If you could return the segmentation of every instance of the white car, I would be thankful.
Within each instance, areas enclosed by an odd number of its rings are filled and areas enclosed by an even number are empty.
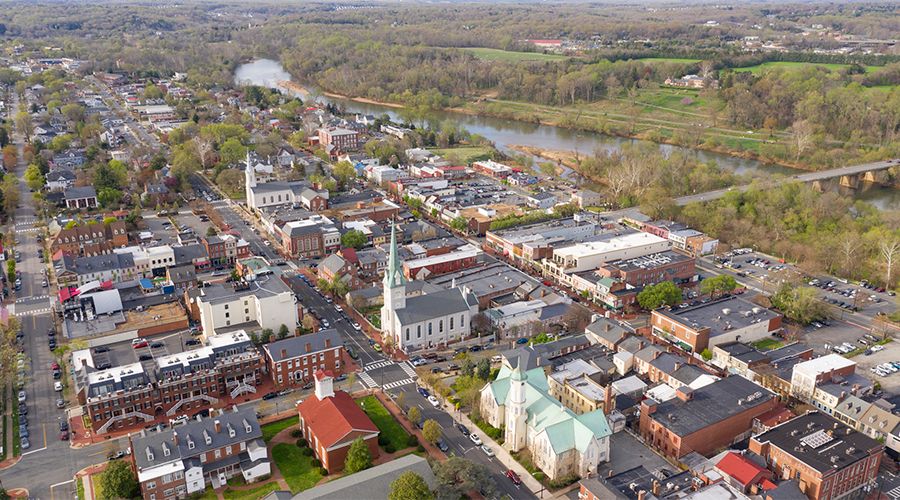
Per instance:
[[[486,445],[482,445],[481,448],[484,453],[489,457],[495,457],[494,453],[492,449]]]
[[[871,347],[872,352],[878,352],[885,349],[883,345],[876,345]]]
[[[473,433],[471,434],[470,435],[470,439],[475,445],[480,446],[483,444],[480,438],[477,434]]]
[[[63,386],[61,382],[59,381],[55,381],[54,384],[54,390],[58,392],[60,392],[63,390]]]
[[[427,399],[428,399],[428,401],[432,406],[436,408],[440,406],[440,402],[434,395],[430,395]]]
[[[334,308],[338,313],[343,312],[343,308],[340,305],[336,304],[335,303]]]
[[[26,401],[27,397],[27,395],[25,391],[19,391],[18,394],[18,401],[19,403],[23,403]]]
[[[358,323],[354,322],[352,324],[353,329],[357,331],[361,331],[361,327]]]

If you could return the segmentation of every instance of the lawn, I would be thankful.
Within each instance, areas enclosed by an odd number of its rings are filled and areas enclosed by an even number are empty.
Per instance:
[[[278,483],[274,481],[261,485],[255,488],[243,490],[236,490],[226,489],[223,493],[224,498],[230,500],[255,500],[261,498],[270,493],[279,489]],[[214,494],[212,498],[216,498]]]
[[[774,69],[778,68],[785,69],[798,69],[807,66],[821,66],[833,71],[849,67],[851,65],[845,64],[823,63],[791,62],[784,61],[778,61],[774,62],[768,62],[753,66],[732,69],[736,72],[751,72],[755,74],[761,73],[764,69]],[[879,68],[879,66],[865,66],[866,71],[873,71]]]
[[[378,428],[382,437],[397,451],[407,448],[407,442],[409,435],[405,430],[380,402],[373,395],[357,400],[357,402],[364,410],[369,417]]]
[[[486,61],[492,61],[515,62],[523,61],[534,62],[551,62],[564,60],[569,58],[568,56],[553,54],[548,54],[533,52],[526,52],[508,51],[490,48],[464,48],[463,50],[471,53],[479,59]]]
[[[460,162],[469,163],[488,157],[492,151],[491,147],[483,146],[464,146],[466,147],[446,148],[437,148],[429,150],[435,154],[447,158],[454,158]]]
[[[755,349],[762,351],[766,351],[776,349],[782,347],[784,343],[776,339],[770,337],[762,339],[751,344]]]
[[[641,58],[636,60],[646,62],[678,63],[683,64],[692,64],[700,62],[700,59],[680,58],[663,58],[652,57],[648,58]]]
[[[216,493],[210,486],[204,490],[203,494],[196,498],[195,500],[215,500],[218,498]],[[225,494],[228,495],[228,490],[226,490]]]
[[[322,478],[319,467],[313,467],[312,463],[315,458],[314,456],[306,456],[301,453],[301,449],[292,444],[283,443],[279,443],[272,450],[272,456],[275,463],[293,493],[295,493],[314,487]]]
[[[277,434],[283,430],[299,423],[299,415],[294,415],[294,416],[281,420],[266,424],[261,427],[263,440],[267,443]]]

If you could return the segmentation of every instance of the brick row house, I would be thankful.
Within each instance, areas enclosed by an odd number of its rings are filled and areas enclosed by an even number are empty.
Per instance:
[[[128,238],[126,225],[125,221],[116,221],[106,224],[99,224],[81,225],[66,229],[62,229],[53,239],[50,247],[52,256],[59,252],[74,256],[91,256],[109,253],[114,249],[128,246]]]
[[[312,381],[316,372],[322,370],[339,375],[343,373],[344,366],[343,359],[344,348],[341,337],[337,330],[331,329],[296,337],[291,337],[267,344],[263,348],[265,352],[268,370],[278,389],[303,386]]]

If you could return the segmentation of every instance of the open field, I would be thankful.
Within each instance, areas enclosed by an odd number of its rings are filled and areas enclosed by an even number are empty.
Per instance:
[[[819,66],[824,67],[830,70],[835,71],[851,66],[847,64],[832,64],[818,63],[796,62],[768,62],[753,66],[732,69],[736,72],[750,72],[757,74],[767,69],[799,69],[808,66]],[[865,66],[867,73],[881,68],[879,66]]]
[[[304,455],[299,448],[291,444],[283,443],[279,443],[272,450],[272,458],[290,488],[292,493],[296,493],[313,487],[322,479],[321,468],[312,464],[316,457]]]
[[[547,54],[532,52],[524,52],[508,51],[490,48],[464,48],[464,50],[473,54],[479,59],[486,61],[492,61],[515,62],[523,61],[536,62],[551,62],[564,60],[569,58],[568,56],[553,54]]]
[[[484,146],[464,146],[466,147],[448,148],[441,148],[429,149],[435,154],[447,158],[455,158],[462,162],[468,163],[488,156],[491,152],[491,148]]]
[[[380,438],[384,438],[395,450],[401,450],[407,447],[407,442],[409,435],[402,426],[374,396],[367,396],[356,401],[363,409],[372,421],[378,428],[380,432]]]
[[[299,416],[296,415],[291,417],[266,424],[261,427],[263,440],[268,443],[276,434],[289,427],[299,423]]]

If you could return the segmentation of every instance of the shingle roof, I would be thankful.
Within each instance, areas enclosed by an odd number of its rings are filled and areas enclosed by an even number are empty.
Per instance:
[[[456,287],[446,290],[419,296],[407,298],[405,307],[395,312],[401,325],[413,324],[457,313],[468,312],[470,305],[478,302],[471,294],[466,294]]]
[[[316,397],[309,397],[298,405],[298,410],[305,423],[312,431],[321,447],[328,448],[340,442],[349,434],[354,431],[359,431],[367,433],[375,433],[379,432],[377,427],[366,414],[345,391],[335,391],[334,396],[320,400]]]
[[[307,353],[315,353],[325,349],[335,348],[343,345],[340,334],[334,328],[296,337],[291,337],[264,345],[264,348],[268,356],[275,362],[297,357]],[[308,351],[306,347],[308,343],[310,347]]]
[[[93,186],[86,186],[82,187],[70,187],[64,191],[64,196],[66,200],[80,199],[83,198],[96,197],[97,193]]]
[[[304,491],[293,497],[293,500],[338,500],[370,498],[388,498],[390,491],[390,485],[402,472],[413,471],[425,480],[429,487],[433,488],[438,484],[427,460],[414,454],[409,454],[402,457],[368,469],[330,481],[325,484]]]

